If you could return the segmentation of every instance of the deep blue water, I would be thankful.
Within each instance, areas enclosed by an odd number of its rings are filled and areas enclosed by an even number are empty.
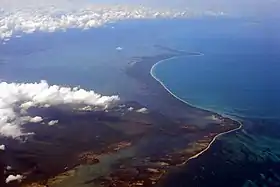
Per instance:
[[[280,119],[280,47],[279,45],[280,41],[277,35],[272,36],[269,32],[258,35],[259,31],[265,29],[274,30],[265,25],[257,27],[255,31],[251,30],[249,35],[246,29],[233,34],[225,33],[224,37],[206,38],[210,35],[205,35],[205,39],[197,41],[201,47],[195,49],[205,54],[203,56],[181,57],[174,59],[165,61],[157,65],[153,70],[153,74],[163,82],[174,94],[192,104],[200,107],[216,111],[220,113],[231,115],[236,115],[242,117],[272,119]]]
[[[180,172],[167,178],[166,186],[171,187],[200,186],[204,187],[213,186],[280,186],[280,180],[280,132],[280,39],[277,30],[279,30],[279,25],[267,22],[249,24],[238,22],[223,23],[210,25],[204,24],[198,29],[192,38],[181,38],[181,42],[176,45],[177,49],[201,52],[204,56],[195,56],[181,57],[161,62],[154,68],[152,73],[174,94],[180,98],[195,106],[214,111],[241,119],[243,123],[243,130],[223,137],[214,144],[212,149],[197,159],[192,161]]]
[[[266,54],[268,49],[264,49],[263,53],[253,54],[246,54],[241,40],[240,52],[213,54],[207,53],[203,56],[195,57],[181,57],[176,59],[168,60],[156,66],[153,73],[176,95],[194,105],[227,114],[255,118],[276,118],[280,119],[280,69],[280,54]],[[231,45],[227,49],[231,51]]]
[[[84,88],[91,89],[103,94],[119,94],[121,98],[137,99],[137,94],[142,86],[126,75],[124,71],[132,57],[138,56],[162,54],[166,52],[154,48],[153,45],[161,45],[176,49],[202,52],[205,56],[195,57],[182,57],[175,60],[165,62],[157,66],[154,73],[179,97],[194,105],[231,115],[243,116],[246,121],[243,131],[223,138],[219,145],[195,161],[198,169],[205,165],[202,175],[193,170],[186,168],[187,176],[183,176],[180,180],[192,179],[199,175],[204,177],[209,174],[211,182],[224,178],[230,181],[235,179],[228,179],[224,172],[214,177],[211,173],[217,170],[215,166],[206,167],[207,163],[211,163],[219,157],[219,163],[224,167],[222,171],[229,170],[229,176],[237,176],[240,171],[244,171],[239,182],[243,183],[245,179],[254,180],[246,172],[254,171],[258,175],[265,172],[262,168],[250,167],[256,163],[261,164],[267,159],[280,162],[280,122],[280,60],[280,26],[277,20],[255,20],[233,19],[199,18],[201,19],[173,20],[134,20],[115,23],[113,29],[109,26],[91,29],[87,31],[71,30],[64,33],[37,33],[13,39],[5,45],[0,45],[0,80],[4,79],[9,82],[34,82],[44,79],[53,84],[59,84],[75,86],[79,85]],[[192,186],[208,186],[209,181],[199,178],[199,183]],[[119,46],[125,49],[121,51],[115,49]],[[237,167],[241,164],[247,169]],[[177,187],[178,181],[175,177]],[[230,160],[231,165],[227,165]],[[228,186],[224,184],[219,186]]]

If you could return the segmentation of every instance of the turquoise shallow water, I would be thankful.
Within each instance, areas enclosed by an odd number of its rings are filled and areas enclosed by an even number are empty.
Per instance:
[[[196,162],[195,167],[186,166],[187,176],[183,175],[182,180],[187,184],[182,186],[229,186],[228,181],[234,186],[241,186],[247,180],[254,180],[260,178],[261,173],[266,174],[271,165],[277,166],[276,170],[280,170],[276,162],[280,163],[280,128],[279,117],[280,111],[279,104],[280,84],[279,65],[280,37],[278,20],[258,20],[202,18],[201,19],[177,20],[157,20],[125,21],[114,24],[115,29],[108,27],[97,28],[86,31],[72,30],[62,33],[38,33],[11,40],[7,45],[0,45],[0,79],[10,82],[33,82],[45,79],[51,84],[58,84],[75,86],[79,85],[84,88],[91,89],[103,94],[118,94],[123,98],[137,98],[140,85],[123,72],[128,63],[134,56],[151,56],[167,52],[154,48],[154,44],[181,50],[202,52],[205,56],[195,57],[183,57],[162,63],[154,69],[156,75],[174,94],[192,104],[204,108],[231,115],[243,116],[246,122],[243,130],[223,137],[213,147],[199,158],[192,162]],[[180,186],[178,181],[175,177],[175,187]],[[125,50],[119,51],[115,50],[119,46]],[[233,181],[237,181],[238,185],[234,185]],[[190,183],[198,177],[195,183]],[[270,161],[268,165],[264,161]]]
[[[279,35],[274,32],[278,29],[273,25],[266,25],[258,26],[253,30],[240,29],[240,25],[235,25],[238,32],[228,32],[224,30],[218,36],[206,35],[191,40],[193,48],[185,47],[189,40],[183,41],[177,45],[177,49],[183,49],[189,51],[197,51],[203,53],[203,56],[192,56],[175,58],[158,63],[152,70],[152,74],[159,80],[176,96],[195,106],[238,118],[243,121],[243,130],[223,137],[216,141],[210,150],[200,157],[187,165],[180,174],[171,175],[167,181],[166,187],[177,186],[234,186],[280,186],[280,151],[279,147],[280,133],[280,67],[280,44]],[[213,31],[209,28],[205,33]]]
[[[205,54],[204,56],[182,57],[164,61],[156,66],[153,70],[153,74],[162,81],[164,85],[172,91],[176,95],[182,99],[194,105],[229,115],[235,115],[243,117],[258,118],[265,118],[280,119],[280,76],[279,72],[280,68],[280,55],[276,54],[249,54],[243,53],[241,48],[241,53],[237,54],[224,53],[218,54]]]
[[[234,20],[236,21],[201,22],[203,23],[193,22],[191,32],[186,32],[186,36],[179,39],[174,48],[191,52],[200,52],[204,54],[203,56],[195,56],[181,57],[165,61],[156,65],[152,73],[165,84],[164,85],[180,98],[194,105],[230,115],[237,115],[242,117],[270,119],[280,119],[280,60],[280,35],[277,31],[280,27],[272,22],[249,22],[242,20]]]

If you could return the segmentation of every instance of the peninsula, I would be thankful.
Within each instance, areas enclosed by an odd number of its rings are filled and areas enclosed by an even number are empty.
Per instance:
[[[9,139],[1,140],[10,146],[5,152],[0,154],[1,168],[4,174],[0,182],[2,186],[47,187],[88,187],[93,186],[108,187],[115,186],[119,187],[156,186],[160,180],[174,169],[186,164],[190,160],[196,158],[208,150],[218,137],[238,130],[242,127],[241,123],[213,112],[197,108],[178,98],[150,73],[155,64],[164,60],[183,55],[203,55],[199,53],[189,53],[170,51],[168,53],[149,57],[142,57],[135,59],[133,64],[129,64],[125,72],[127,76],[136,80],[140,86],[133,101],[124,101],[105,111],[81,110],[70,110],[64,107],[33,109],[35,115],[58,119],[59,123],[53,126],[43,126],[39,124],[31,124],[26,126],[36,134],[31,138],[27,139],[24,143]],[[8,184],[5,183],[5,178],[10,175],[15,175],[19,173],[24,177],[21,182],[16,181]],[[8,163],[11,168],[7,169]]]

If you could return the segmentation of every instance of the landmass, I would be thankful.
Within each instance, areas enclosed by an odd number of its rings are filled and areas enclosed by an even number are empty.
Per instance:
[[[158,186],[160,180],[171,172],[207,151],[219,136],[238,130],[242,127],[239,122],[212,112],[194,107],[177,98],[164,88],[162,84],[150,74],[151,68],[159,61],[183,55],[201,55],[201,53],[193,53],[173,50],[166,48],[168,53],[150,57],[141,57],[133,59],[133,63],[129,63],[126,70],[126,74],[137,81],[141,86],[140,90],[135,97],[135,101],[124,101],[104,111],[69,109],[65,107],[36,108],[31,109],[34,115],[58,119],[59,123],[53,126],[41,124],[28,124],[24,127],[35,134],[22,141],[2,137],[0,141],[7,145],[6,151],[0,152],[0,169],[3,174],[0,179],[0,186],[47,187],[69,187],[90,186],[111,187]],[[6,183],[6,178],[10,175],[16,176],[18,174],[23,175],[22,180]]]

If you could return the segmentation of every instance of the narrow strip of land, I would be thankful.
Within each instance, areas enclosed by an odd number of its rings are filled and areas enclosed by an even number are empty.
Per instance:
[[[153,65],[150,71],[150,75],[157,81],[161,84],[164,89],[165,89],[174,97],[187,105],[193,106],[194,107],[198,109],[200,109],[200,107],[196,106],[193,105],[180,98],[176,95],[168,88],[167,87],[154,73],[154,68],[161,63],[174,59],[178,58],[178,56],[175,56],[165,59],[159,61]],[[208,150],[216,140],[218,138],[224,135],[237,131],[241,129],[243,125],[242,124],[239,120],[238,123],[240,124],[238,128],[232,129],[228,131],[217,134],[212,140],[207,147],[198,153],[187,159],[186,161],[178,165],[184,165],[189,161],[198,157]],[[188,56],[200,56],[205,55],[202,53],[189,53]],[[235,121],[232,119],[231,119],[231,120]],[[204,108],[203,110],[205,110]]]

